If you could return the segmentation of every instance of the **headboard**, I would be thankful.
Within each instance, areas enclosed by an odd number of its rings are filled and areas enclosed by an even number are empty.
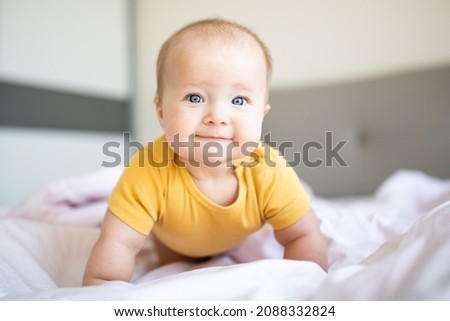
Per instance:
[[[263,139],[272,145],[281,149],[285,157],[294,167],[300,178],[310,184],[316,194],[324,196],[341,196],[373,193],[386,178],[398,169],[408,169],[419,170],[431,175],[443,178],[450,178],[450,66],[439,68],[412,72],[356,82],[312,88],[272,91],[270,96],[271,110],[266,117],[263,127]],[[270,138],[265,134],[270,133]]]

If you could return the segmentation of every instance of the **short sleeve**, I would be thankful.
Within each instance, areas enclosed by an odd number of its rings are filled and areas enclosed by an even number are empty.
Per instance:
[[[268,166],[263,185],[264,217],[273,227],[277,231],[288,227],[297,221],[308,212],[311,204],[311,200],[309,195],[306,190],[302,185],[299,178],[293,168],[289,166],[283,157],[277,153],[277,151],[273,150],[271,152],[272,166]]]
[[[141,149],[135,154],[122,174],[109,199],[109,208],[114,215],[135,230],[145,235],[149,234],[154,224],[157,220],[163,204],[162,200],[163,190],[161,183],[159,168],[152,166],[146,161],[148,157],[148,147]]]

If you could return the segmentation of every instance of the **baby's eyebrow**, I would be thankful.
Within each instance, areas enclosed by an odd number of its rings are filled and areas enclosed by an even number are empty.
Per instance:
[[[204,81],[199,81],[201,82],[191,82],[183,83],[182,86],[183,88],[198,87],[203,87],[208,85],[208,82]]]
[[[254,93],[254,92],[259,90],[260,89],[244,81],[237,81],[233,83],[232,82],[230,86],[233,90],[248,93]],[[190,80],[190,81],[183,84],[182,83],[182,87],[186,90],[194,90],[197,88],[207,88],[213,86],[215,86],[214,82],[206,81],[195,81]]]
[[[248,86],[247,84],[243,83],[236,83],[232,85],[233,88],[245,91],[250,91],[248,92],[254,91],[254,88]]]

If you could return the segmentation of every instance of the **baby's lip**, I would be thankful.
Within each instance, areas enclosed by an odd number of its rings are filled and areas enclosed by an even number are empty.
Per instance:
[[[198,138],[202,139],[219,140],[231,140],[231,138],[227,137],[228,136],[214,135],[210,135],[206,134],[204,135],[200,134],[196,134],[195,137]]]

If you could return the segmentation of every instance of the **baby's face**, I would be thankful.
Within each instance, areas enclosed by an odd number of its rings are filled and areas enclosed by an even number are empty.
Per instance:
[[[177,50],[173,50],[168,58],[164,78],[163,96],[156,100],[158,116],[169,143],[177,154],[184,160],[190,159],[202,164],[221,163],[240,158],[250,153],[260,139],[263,119],[269,108],[266,100],[267,88],[267,72],[263,53],[256,43],[245,41],[240,44],[216,41],[209,43],[201,40],[183,41]],[[179,148],[181,143],[187,146],[186,142],[191,142],[190,147]],[[193,141],[196,147],[191,149]]]

